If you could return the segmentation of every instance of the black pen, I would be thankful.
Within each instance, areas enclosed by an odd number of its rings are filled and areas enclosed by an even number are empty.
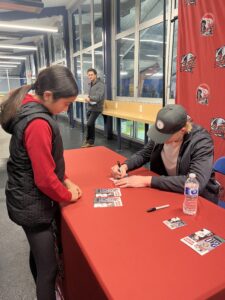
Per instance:
[[[120,167],[121,169],[121,165],[120,161],[117,161],[118,169],[119,172],[121,173]]]
[[[170,206],[168,203],[167,205],[166,205],[155,207],[150,208],[145,211],[147,212],[151,212],[161,209],[166,208]]]

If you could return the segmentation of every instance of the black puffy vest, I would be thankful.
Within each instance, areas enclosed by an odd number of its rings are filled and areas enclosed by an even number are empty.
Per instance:
[[[24,132],[29,123],[33,120],[39,118],[46,120],[49,124],[52,130],[52,155],[56,165],[55,173],[61,182],[64,178],[65,167],[63,155],[63,146],[61,137],[58,126],[56,122],[46,108],[40,104],[33,102],[29,102],[21,107],[14,120],[9,124],[8,128],[3,128],[12,134],[12,137],[10,143],[10,156],[7,164],[8,178],[6,186],[6,197],[9,216],[13,221],[19,225],[31,227],[35,227],[50,224],[54,217],[58,209],[58,204],[40,191],[34,182],[34,177],[31,162],[24,146]]]

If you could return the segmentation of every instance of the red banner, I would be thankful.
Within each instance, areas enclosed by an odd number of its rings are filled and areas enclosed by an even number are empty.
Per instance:
[[[176,103],[182,104],[186,108],[188,113],[192,118],[194,122],[201,125],[209,131],[214,141],[215,149],[215,159],[221,156],[225,156],[225,23],[224,19],[225,9],[225,0],[179,0],[178,27],[178,45],[177,68],[177,82]]]

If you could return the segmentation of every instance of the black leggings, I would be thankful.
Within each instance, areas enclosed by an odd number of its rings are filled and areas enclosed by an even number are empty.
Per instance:
[[[95,124],[96,120],[100,114],[100,112],[92,111],[88,111],[87,114],[87,130],[86,141],[90,144],[94,144],[95,140]]]
[[[37,300],[55,300],[55,284],[57,272],[57,263],[55,249],[55,241],[53,233],[52,226],[49,226],[48,228],[37,230],[33,230],[23,227],[30,245],[30,268],[33,276],[36,283],[37,293]]]

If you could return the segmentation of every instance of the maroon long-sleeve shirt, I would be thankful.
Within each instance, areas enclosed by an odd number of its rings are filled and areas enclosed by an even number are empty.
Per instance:
[[[24,143],[29,157],[31,161],[34,175],[34,181],[37,187],[46,195],[50,198],[55,201],[60,202],[71,201],[72,195],[58,178],[54,171],[56,166],[53,158],[51,153],[52,151],[52,131],[50,126],[46,120],[40,119],[36,119],[31,121],[25,130],[24,135]],[[33,102],[42,103],[37,99],[36,99],[31,95],[27,94],[22,102],[22,106],[23,105],[29,102]]]

